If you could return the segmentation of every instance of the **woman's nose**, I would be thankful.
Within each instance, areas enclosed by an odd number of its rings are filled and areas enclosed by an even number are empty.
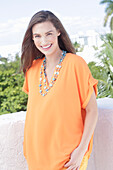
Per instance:
[[[47,38],[46,37],[42,37],[41,40],[41,45],[46,45],[47,43]]]

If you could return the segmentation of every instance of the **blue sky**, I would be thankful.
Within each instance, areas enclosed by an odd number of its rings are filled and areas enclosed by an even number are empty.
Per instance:
[[[1,47],[9,45],[19,44],[21,43],[26,29],[30,19],[36,12],[43,9],[46,10],[50,10],[57,15],[62,22],[70,36],[74,36],[76,34],[81,31],[85,33],[88,30],[94,30],[100,33],[102,32],[106,32],[109,28],[104,28],[103,26],[103,22],[105,14],[104,11],[105,11],[105,7],[104,5],[100,5],[100,0],[67,0],[69,1],[63,0],[55,0],[57,1],[51,0],[2,0],[2,2],[0,2],[0,55],[1,53]]]
[[[56,12],[63,16],[78,16],[85,17],[83,16],[98,17],[103,17],[105,7],[103,5],[99,5],[100,1],[100,0],[61,0],[55,0],[57,1],[51,0],[2,0],[2,2],[0,4],[0,13],[2,17],[0,19],[0,23],[1,21],[3,22],[8,20],[9,19],[14,19],[24,17],[30,17],[36,12],[43,9],[48,9]]]

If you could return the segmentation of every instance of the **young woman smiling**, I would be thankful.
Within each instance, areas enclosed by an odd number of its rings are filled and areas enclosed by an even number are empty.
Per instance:
[[[75,50],[67,33],[59,19],[50,11],[38,11],[31,19],[25,34],[22,45],[22,54],[21,58],[22,68],[25,75],[25,79],[23,89],[28,95],[27,110],[24,131],[24,140],[23,145],[24,155],[28,164],[29,170],[65,170],[63,169],[72,170],[86,170],[88,162],[92,149],[93,139],[93,135],[97,120],[98,115],[96,99],[97,93],[97,81],[93,78],[89,69],[85,61],[80,56],[76,55]]]

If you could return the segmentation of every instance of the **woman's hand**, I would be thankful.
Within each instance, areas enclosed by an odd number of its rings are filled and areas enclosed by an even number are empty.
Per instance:
[[[63,166],[67,168],[67,170],[79,170],[82,160],[87,150],[87,148],[83,149],[79,147],[81,146],[79,146],[71,153],[70,160]]]

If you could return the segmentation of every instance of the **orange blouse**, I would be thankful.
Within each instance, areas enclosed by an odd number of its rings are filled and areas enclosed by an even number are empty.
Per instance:
[[[24,140],[23,145],[24,155],[26,159],[28,164],[29,170],[58,170],[62,169],[65,163],[69,160],[71,152],[79,145],[83,133],[85,116],[86,113],[85,108],[87,105],[93,91],[93,86],[97,97],[97,85],[98,81],[92,77],[91,73],[84,59],[77,55],[69,53],[67,53],[62,63],[62,67],[59,73],[58,77],[53,86],[49,91],[46,96],[42,96],[39,91],[41,65],[43,61],[43,59],[34,60],[32,65],[26,73],[25,81],[24,82],[23,89],[28,95],[27,111],[26,116],[24,131]],[[93,138],[93,133],[89,144],[87,152],[88,156],[89,157],[92,150]]]

